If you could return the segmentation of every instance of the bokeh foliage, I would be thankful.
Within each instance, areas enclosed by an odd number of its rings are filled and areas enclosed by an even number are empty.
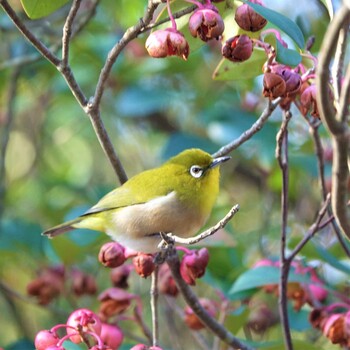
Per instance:
[[[37,306],[25,296],[26,285],[40,267],[63,262],[94,273],[98,279],[100,291],[109,286],[108,271],[99,266],[96,258],[99,246],[108,239],[103,235],[83,232],[70,234],[52,241],[40,236],[42,230],[84,211],[104,194],[119,184],[116,177],[101,149],[89,120],[79,106],[56,69],[42,58],[16,67],[11,62],[24,56],[32,57],[38,54],[19,34],[4,13],[0,11],[0,109],[1,139],[5,138],[9,88],[15,71],[19,73],[9,134],[9,141],[4,160],[5,174],[0,187],[3,191],[0,233],[0,279],[20,296],[12,300],[4,289],[0,289],[0,343],[6,350],[30,349],[35,332],[64,320],[73,306],[97,306],[94,297],[60,300],[47,309]],[[130,43],[116,62],[103,99],[101,112],[107,130],[129,176],[156,165],[185,148],[200,147],[211,153],[237,137],[254,123],[267,103],[261,97],[261,76],[230,80],[213,80],[212,76],[221,59],[219,42],[201,45],[187,34],[192,49],[187,62],[174,57],[160,60],[148,57],[144,47],[146,34]],[[251,265],[264,256],[277,256],[280,231],[280,206],[281,176],[275,157],[275,138],[281,123],[281,111],[277,110],[262,130],[232,154],[233,160],[223,168],[221,193],[208,225],[216,223],[234,203],[240,203],[241,210],[228,227],[208,243],[211,256],[209,271],[196,288],[199,295],[215,294],[204,286],[208,283],[239,303],[242,298],[256,292],[260,284],[249,284],[255,277]],[[146,7],[143,0],[101,1],[94,17],[71,43],[71,65],[77,80],[88,97],[93,94],[99,73],[109,50],[127,28],[138,21]],[[290,191],[289,240],[291,248],[313,222],[321,201],[313,143],[308,126],[296,110],[290,125]],[[324,232],[302,251],[301,258],[316,264],[331,290],[344,290],[350,271],[348,262],[329,232]],[[314,34],[316,40],[313,49],[315,56],[330,18],[324,1],[304,1],[299,10],[293,9],[292,21],[299,24],[305,39]],[[29,21],[18,1],[12,0],[12,4],[32,30],[49,46],[59,42],[63,23],[69,9],[66,5],[46,18]],[[332,345],[313,332],[307,319],[308,311],[306,306],[300,313],[291,312],[291,325],[296,349],[332,349]],[[255,341],[264,340],[267,349],[283,349],[280,325],[276,325],[262,337],[253,337]],[[244,338],[243,325],[249,316],[244,304],[241,311],[229,315],[227,327]],[[134,291],[142,293],[147,307],[149,280],[141,281],[136,275],[131,285]],[[291,18],[291,5],[286,1],[277,3],[265,0],[265,4]],[[239,290],[243,294],[230,296],[229,292],[237,278],[247,287]],[[331,148],[325,131],[321,126],[321,134],[325,149]],[[235,4],[219,4],[229,14]],[[90,2],[86,0],[81,11],[88,9]],[[330,163],[326,163],[326,177],[330,171]],[[272,280],[276,281],[276,274],[272,274]]]

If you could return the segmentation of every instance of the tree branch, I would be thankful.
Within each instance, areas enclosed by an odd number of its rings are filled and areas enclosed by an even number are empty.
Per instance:
[[[139,22],[139,23],[127,29],[121,39],[116,44],[109,52],[104,66],[101,71],[95,91],[94,96],[90,100],[88,107],[89,111],[98,109],[103,95],[106,82],[110,74],[112,68],[116,60],[121,52],[127,44],[138,36],[151,21],[154,13],[159,4],[160,3],[153,0],[148,0],[148,3],[146,11],[143,17]]]
[[[251,138],[256,133],[261,130],[267,120],[279,104],[282,98],[278,98],[272,102],[269,100],[267,107],[264,110],[261,115],[255,123],[248,129],[244,132],[235,140],[219,149],[219,150],[212,155],[214,158],[219,157],[225,155],[229,153]]]
[[[185,300],[205,326],[209,329],[224,342],[229,345],[234,349],[247,350],[252,350],[254,349],[245,344],[231,333],[214,318],[210,316],[200,303],[197,297],[190,287],[183,280],[180,274],[180,262],[177,253],[176,249],[170,248],[166,260],[172,273],[174,279]]]
[[[7,0],[0,0],[0,4],[1,6],[10,18],[15,25],[23,35],[41,54],[43,56],[56,67],[60,64],[59,58],[52,53],[38,38],[34,35],[20,19],[12,8],[9,4]]]
[[[327,29],[320,51],[319,58],[319,64],[316,77],[316,82],[318,90],[317,101],[320,113],[320,117],[329,130],[332,141],[334,154],[333,158],[332,179],[332,206],[335,218],[338,224],[346,236],[350,239],[350,229],[349,216],[347,206],[347,189],[349,173],[348,165],[349,139],[349,127],[347,122],[348,110],[348,100],[350,92],[350,82],[346,80],[345,85],[341,92],[338,113],[334,110],[331,99],[329,99],[329,85],[330,75],[329,68],[338,40],[342,28],[348,28],[350,21],[350,9],[344,2]],[[345,77],[350,80],[349,69]]]
[[[159,297],[158,288],[158,287],[159,265],[155,263],[155,269],[153,272],[151,277],[152,279],[150,291],[151,302],[152,324],[152,346],[158,346],[159,344],[159,322],[158,315],[159,317],[158,308],[158,295]]]
[[[214,234],[220,229],[224,228],[226,225],[239,210],[239,204],[235,204],[230,210],[223,219],[220,220],[217,224],[205,231],[201,233],[196,236],[188,238],[184,238],[180,237],[170,234],[165,234],[161,233],[162,239],[159,245],[159,248],[166,248],[170,242],[171,245],[175,243],[185,245],[191,245],[196,244],[206,238]]]
[[[281,236],[280,255],[280,261],[281,269],[279,285],[279,310],[282,326],[286,348],[289,350],[293,350],[292,338],[291,337],[287,306],[287,287],[290,264],[286,258],[286,242],[287,236],[288,214],[288,201],[289,179],[288,150],[288,124],[291,118],[291,114],[289,111],[285,111],[283,121],[280,129],[276,137],[276,157],[282,172],[282,192],[281,196],[282,218]]]

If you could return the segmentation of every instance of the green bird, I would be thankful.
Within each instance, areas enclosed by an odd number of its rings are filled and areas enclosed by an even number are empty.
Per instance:
[[[205,223],[210,214],[219,190],[219,180],[220,176],[219,165],[232,157],[224,157],[214,158],[209,154],[199,149],[188,149],[173,157],[159,167],[142,172],[131,178],[121,186],[108,193],[95,205],[82,215],[72,220],[46,230],[43,234],[50,238],[71,230],[79,228],[90,229],[107,233],[114,240],[127,247],[139,252],[150,253],[157,252],[161,238],[159,232],[168,233],[185,238],[193,236]]]

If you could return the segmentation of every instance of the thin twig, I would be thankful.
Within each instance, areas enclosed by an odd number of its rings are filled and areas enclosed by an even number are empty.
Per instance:
[[[321,139],[318,131],[320,123],[312,121],[306,118],[309,124],[311,133],[312,134],[315,147],[315,151],[317,159],[318,169],[318,175],[320,182],[321,191],[323,200],[326,201],[327,197],[327,191],[325,182],[324,169],[324,154]],[[332,210],[330,206],[328,206],[327,210],[329,218],[333,218],[330,222],[337,238],[345,253],[350,257],[350,250],[346,243],[336,222],[333,215]]]
[[[216,152],[212,155],[214,158],[219,157],[225,155],[229,153],[251,138],[256,133],[261,130],[267,120],[279,104],[282,98],[278,98],[272,102],[269,101],[268,105],[264,110],[261,115],[255,123],[248,129],[241,134],[237,139],[222,147]]]
[[[347,122],[348,110],[348,101],[350,90],[350,81],[344,83],[348,86],[341,92],[338,114],[334,109],[332,99],[329,98],[329,86],[330,74],[329,69],[338,40],[342,28],[348,27],[350,23],[350,9],[344,2],[340,9],[336,14],[330,24],[325,34],[319,54],[319,64],[316,77],[316,83],[318,91],[317,98],[317,102],[320,113],[320,117],[329,130],[332,141],[334,154],[333,157],[332,180],[332,206],[335,218],[338,224],[346,236],[350,239],[350,229],[349,216],[347,206],[347,189],[349,173],[348,165],[349,139],[349,127]],[[350,79],[350,73],[346,73],[347,78]],[[347,97],[347,100],[342,99]]]
[[[287,306],[287,285],[290,265],[286,259],[286,242],[287,236],[288,214],[288,192],[289,188],[288,145],[288,124],[291,118],[291,113],[288,111],[284,111],[284,118],[280,129],[276,137],[276,157],[282,172],[282,192],[281,197],[282,219],[280,253],[280,259],[281,271],[279,285],[279,310],[284,337],[285,345],[288,350],[293,350],[293,347],[290,330]]]
[[[158,287],[159,265],[155,263],[155,269],[153,272],[151,277],[152,279],[150,291],[151,312],[152,314],[152,345],[154,346],[158,346],[159,344],[159,323],[158,302],[158,295],[159,297],[158,288]]]
[[[69,59],[69,51],[70,41],[72,34],[72,26],[75,18],[79,9],[81,2],[81,0],[74,0],[65,22],[63,29],[62,42],[62,58],[61,65],[65,67],[66,66],[68,65]]]
[[[119,55],[126,45],[132,40],[136,38],[151,21],[154,13],[159,4],[152,0],[148,0],[147,8],[143,17],[137,24],[127,29],[121,39],[114,46],[109,52],[103,68],[102,69],[97,83],[94,96],[90,100],[88,107],[91,110],[96,110],[99,106],[103,95],[106,82],[110,74],[112,68]]]
[[[234,349],[247,350],[253,350],[253,348],[245,344],[231,333],[205,310],[192,290],[190,286],[185,283],[180,274],[180,261],[175,248],[169,248],[166,260],[172,273],[173,277],[187,304],[191,307],[194,312],[204,325],[208,328],[217,336],[224,342],[229,345]]]
[[[239,210],[239,204],[235,204],[225,216],[224,218],[220,220],[217,224],[196,236],[188,238],[184,238],[180,237],[170,234],[163,234],[161,235],[163,239],[159,245],[160,248],[164,248],[170,243],[176,243],[184,245],[191,245],[196,244],[206,238],[214,234],[220,229],[224,228],[226,225]]]
[[[331,197],[329,193],[324,202],[322,207],[319,211],[315,222],[312,224],[304,237],[297,245],[289,255],[286,259],[286,261],[290,264],[296,256],[303,248],[306,244],[316,233],[320,229],[321,225],[321,221],[326,213],[330,203]]]
[[[137,323],[141,328],[143,333],[146,337],[150,345],[152,342],[152,334],[150,330],[146,324],[142,316],[142,313],[140,307],[136,306],[134,309],[134,316]]]
[[[0,4],[1,6],[10,18],[15,25],[23,35],[42,55],[50,62],[57,67],[60,63],[59,58],[52,53],[27,27],[20,19],[12,8],[9,4],[7,0],[0,0]]]

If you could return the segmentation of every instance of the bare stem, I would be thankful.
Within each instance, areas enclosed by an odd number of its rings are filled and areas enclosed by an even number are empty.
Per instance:
[[[288,124],[291,118],[291,113],[287,110],[284,114],[284,118],[280,129],[276,138],[276,157],[282,172],[282,192],[281,196],[282,218],[280,253],[280,260],[281,270],[279,286],[279,310],[282,326],[284,337],[285,345],[288,350],[293,350],[293,346],[291,336],[289,324],[287,305],[287,287],[290,264],[286,258],[286,242],[287,236],[288,214],[288,200],[289,178],[288,153]]]
[[[253,350],[253,348],[245,344],[231,333],[213,317],[209,315],[207,311],[203,308],[194,292],[192,291],[191,287],[184,282],[180,274],[180,262],[176,251],[174,248],[170,248],[166,259],[175,281],[185,300],[187,304],[191,307],[194,312],[204,325],[208,328],[218,337],[224,342],[229,345],[234,349],[247,350]]]
[[[180,237],[170,234],[162,234],[163,239],[159,245],[160,248],[166,248],[170,244],[176,243],[184,245],[191,245],[196,244],[201,241],[217,232],[220,229],[224,228],[226,225],[239,210],[239,204],[235,204],[230,210],[223,219],[219,221],[216,225],[201,233],[196,236],[188,238],[184,238]]]
[[[152,345],[154,346],[158,346],[159,344],[159,334],[158,301],[158,295],[159,297],[158,288],[158,284],[159,266],[157,263],[155,269],[152,275],[152,279],[150,293],[151,301],[152,323]]]
[[[81,3],[81,0],[74,0],[68,15],[65,22],[63,29],[62,42],[62,60],[61,65],[63,66],[67,66],[69,61],[69,47],[70,41],[72,34],[72,28],[73,22],[75,18]]]
[[[212,155],[214,158],[219,157],[225,155],[229,153],[251,138],[256,133],[261,130],[267,120],[279,104],[281,100],[280,97],[273,102],[269,101],[268,106],[264,110],[258,120],[248,129],[244,132],[235,140],[224,146]]]
[[[0,4],[1,6],[15,25],[23,35],[42,55],[50,62],[56,67],[60,64],[60,60],[34,35],[20,19],[12,8],[9,4],[7,0],[0,0]]]
[[[336,112],[333,106],[333,100],[329,98],[329,89],[330,73],[329,69],[338,41],[339,36],[343,28],[348,28],[350,21],[350,9],[344,1],[340,9],[336,14],[330,24],[327,30],[320,50],[319,59],[319,64],[317,72],[316,83],[318,91],[317,100],[321,118],[328,129],[332,140],[334,156],[333,157],[332,182],[332,208],[337,222],[345,235],[350,239],[350,230],[349,215],[347,207],[347,188],[349,173],[348,165],[349,139],[349,127],[347,121],[348,113],[348,101],[350,90],[350,81],[346,83],[346,87],[341,91],[338,111]],[[350,73],[347,73],[346,77],[350,80]]]
[[[112,68],[116,60],[121,52],[128,43],[139,35],[151,21],[154,13],[159,4],[155,1],[149,0],[147,8],[145,13],[143,17],[139,22],[139,23],[127,29],[121,39],[114,46],[109,52],[104,66],[101,71],[95,91],[95,93],[90,102],[88,107],[91,110],[97,109],[99,106],[103,95],[106,82],[110,74]]]

